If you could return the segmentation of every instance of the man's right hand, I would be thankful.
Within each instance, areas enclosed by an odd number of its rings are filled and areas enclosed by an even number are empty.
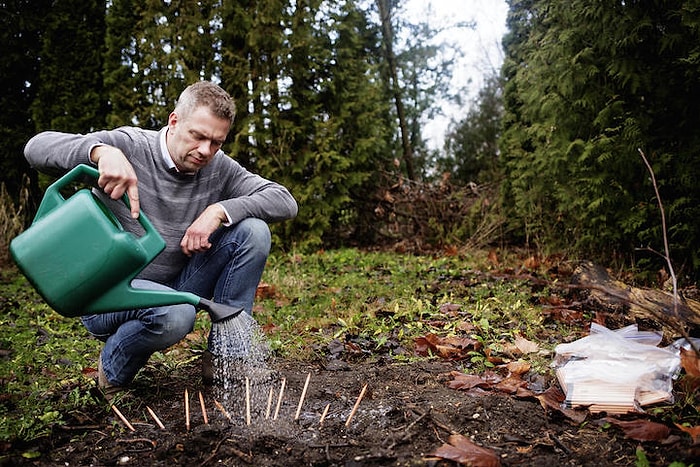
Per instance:
[[[132,166],[122,151],[115,147],[107,145],[100,145],[93,148],[90,155],[90,159],[98,166],[99,173],[98,186],[113,199],[120,199],[126,192],[129,200],[131,215],[134,219],[138,218],[140,209],[136,175]]]

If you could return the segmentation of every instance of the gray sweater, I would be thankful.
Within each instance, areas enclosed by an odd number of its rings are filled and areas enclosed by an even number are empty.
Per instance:
[[[245,218],[254,217],[269,222],[276,222],[296,217],[297,203],[287,189],[280,185],[248,171],[220,150],[209,164],[193,175],[171,173],[162,156],[159,132],[132,127],[122,127],[117,129],[81,135],[53,132],[43,132],[30,139],[25,148],[25,156],[32,167],[52,175],[62,175],[80,163],[94,165],[89,159],[89,152],[96,144],[107,144],[121,149],[132,165],[137,175],[140,207],[166,242],[166,248],[138,277],[165,283],[174,278],[185,265],[188,257],[181,252],[179,245],[185,231],[207,206],[218,202],[225,208],[234,225]],[[94,191],[113,210],[126,230],[140,236],[143,232],[141,225],[131,218],[124,202],[112,200],[100,190]]]

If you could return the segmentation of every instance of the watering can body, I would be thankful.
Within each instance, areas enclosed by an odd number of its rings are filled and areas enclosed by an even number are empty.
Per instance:
[[[71,317],[114,311],[182,303],[201,304],[202,298],[187,292],[146,290],[131,287],[131,282],[165,247],[165,242],[142,211],[138,219],[146,234],[139,237],[124,229],[114,215],[89,189],[83,188],[66,199],[59,191],[71,183],[87,176],[97,179],[99,172],[88,165],[79,165],[54,183],[47,189],[32,225],[10,243],[10,252],[16,264],[48,304],[61,315]]]

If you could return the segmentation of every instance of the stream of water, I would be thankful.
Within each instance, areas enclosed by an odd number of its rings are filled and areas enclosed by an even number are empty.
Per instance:
[[[213,356],[214,388],[214,395],[232,417],[245,420],[249,409],[251,417],[264,417],[267,403],[271,388],[278,384],[278,379],[267,363],[270,353],[269,345],[263,332],[253,317],[244,312],[233,318],[212,324],[209,339],[209,349]],[[246,390],[249,394],[249,406],[246,408]],[[246,377],[248,381],[248,388],[246,389]]]

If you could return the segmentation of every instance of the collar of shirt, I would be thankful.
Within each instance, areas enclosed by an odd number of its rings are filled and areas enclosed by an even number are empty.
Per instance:
[[[176,166],[169,153],[166,142],[166,138],[168,127],[166,126],[160,130],[159,135],[160,144],[161,148],[161,155],[168,168],[168,172],[179,175],[188,176],[193,176],[195,173],[185,172],[180,172]]]

